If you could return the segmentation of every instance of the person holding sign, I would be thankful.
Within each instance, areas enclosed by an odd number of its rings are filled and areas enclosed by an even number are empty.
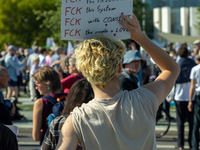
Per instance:
[[[92,150],[148,150],[146,149],[156,150],[155,128],[156,114],[158,107],[164,100],[171,90],[179,74],[180,70],[179,66],[176,63],[167,53],[153,43],[146,35],[142,33],[139,23],[135,15],[133,14],[131,19],[123,15],[121,17],[125,19],[128,22],[118,22],[124,27],[130,30],[131,34],[130,39],[134,40],[146,50],[163,72],[157,78],[154,82],[145,85],[131,91],[120,91],[119,86],[119,75],[122,70],[122,66],[121,62],[126,50],[124,43],[121,41],[113,40],[103,36],[85,40],[79,45],[75,52],[77,60],[77,67],[88,80],[91,84],[95,95],[94,99],[78,108],[77,106],[64,123],[57,148],[59,150],[75,150],[78,143],[82,146],[83,149]]]

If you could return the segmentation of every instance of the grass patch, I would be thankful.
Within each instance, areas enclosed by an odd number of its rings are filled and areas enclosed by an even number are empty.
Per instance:
[[[19,99],[20,98],[30,98],[30,95],[28,94],[20,93]]]
[[[33,105],[25,105],[17,104],[17,108],[18,107],[23,110],[26,111],[32,111],[33,109]]]

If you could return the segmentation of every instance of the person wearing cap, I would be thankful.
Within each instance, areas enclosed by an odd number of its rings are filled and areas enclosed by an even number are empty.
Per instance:
[[[195,61],[197,65],[196,66],[192,68],[190,75],[191,83],[189,94],[189,98],[188,107],[189,112],[192,112],[192,110],[194,114],[193,119],[193,125],[192,136],[191,140],[192,150],[198,150],[199,148],[199,137],[200,119],[200,85],[200,56],[198,55],[195,56]]]
[[[138,88],[138,80],[136,76],[136,75],[140,70],[140,68],[143,63],[143,61],[140,55],[139,51],[135,50],[128,50],[124,56],[123,63],[122,63],[124,68],[121,73],[120,75],[120,79],[119,84],[120,90],[126,90],[130,91],[134,89]]]
[[[14,59],[15,54],[17,49],[12,45],[11,44],[8,48],[8,52],[5,57],[5,66],[7,69],[9,73],[10,81],[8,83],[7,93],[7,97],[5,98],[10,99],[10,96],[11,98],[13,91],[15,94],[16,97],[18,95],[18,91],[17,82],[18,81],[17,74],[17,70],[21,70],[25,68],[25,64],[24,63],[16,62]]]

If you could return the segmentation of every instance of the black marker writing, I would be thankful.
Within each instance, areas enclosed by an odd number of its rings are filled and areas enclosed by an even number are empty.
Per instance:
[[[109,32],[107,31],[109,30],[105,29],[101,31],[96,31],[95,34],[103,34]]]
[[[99,18],[94,18],[96,19],[90,20],[88,22],[89,24],[92,23],[100,22]]]
[[[85,36],[86,35],[94,33],[93,32],[89,30],[86,30]]]
[[[86,8],[86,13],[93,12],[94,12],[94,9],[89,7]]]
[[[87,0],[87,4],[93,3],[95,2],[91,0]]]
[[[115,10],[117,8],[110,8],[108,4],[106,7],[102,8],[101,8],[100,4],[97,8],[98,12],[100,13],[104,12],[111,11]]]
[[[121,27],[120,28],[116,28],[116,32],[124,32],[124,31],[128,32],[129,30],[127,28]]]
[[[112,22],[125,21],[121,16],[117,17],[105,17],[103,20],[104,23]],[[127,15],[127,17],[130,17],[132,15]]]

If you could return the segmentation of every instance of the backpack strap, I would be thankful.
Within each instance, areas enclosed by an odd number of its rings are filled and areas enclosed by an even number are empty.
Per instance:
[[[48,99],[54,106],[57,102],[58,104],[57,100],[49,95],[46,95],[41,98],[45,98]]]

